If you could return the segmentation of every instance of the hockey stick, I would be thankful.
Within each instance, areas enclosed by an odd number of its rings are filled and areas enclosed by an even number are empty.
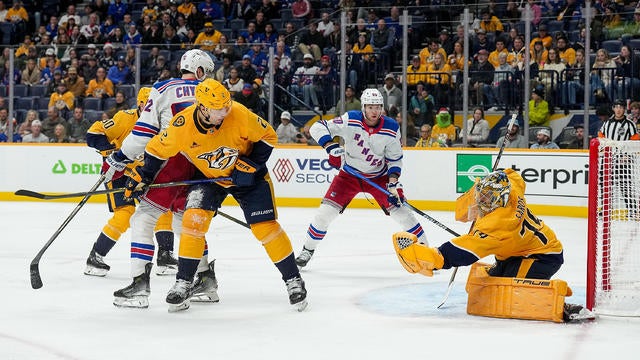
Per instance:
[[[220,211],[221,210],[217,210],[216,213],[227,219],[248,229],[250,229],[250,225],[232,216]]]
[[[30,275],[31,285],[33,289],[40,289],[43,285],[39,270],[39,263],[44,253],[63,230],[75,216],[88,200],[90,197],[92,192],[96,190],[101,185],[105,179],[105,175],[102,175],[91,189],[83,198],[46,243],[35,256],[30,265]]]
[[[369,179],[365,177],[352,167],[349,165],[344,165],[343,170],[349,174],[354,176],[364,181],[370,185],[383,193],[388,196],[393,195],[387,190],[380,186]],[[442,223],[408,203],[405,199],[403,202],[403,204],[415,212],[422,216],[426,218],[434,224],[455,236],[461,236],[459,234]]]
[[[16,195],[36,198],[42,200],[51,200],[81,197],[88,195],[90,196],[123,192],[126,188],[112,188],[114,189],[109,189],[85,192],[61,194],[57,195],[53,195],[41,193],[29,190],[19,190],[14,193]],[[148,188],[160,188],[178,186],[186,186],[196,184],[231,180],[231,177],[220,177],[220,178],[189,180],[154,184],[149,185]]]
[[[504,137],[498,154],[492,168],[492,171],[496,171],[497,168],[504,150],[507,144],[509,143],[508,136],[512,128],[515,123],[517,117],[517,113],[514,113],[508,123],[507,128],[507,132]],[[453,271],[449,280],[446,292],[443,299],[437,308],[441,308],[447,300],[449,296],[453,286],[458,269],[458,267],[454,267]],[[470,233],[473,228],[475,224],[475,219],[471,225],[469,231]]]

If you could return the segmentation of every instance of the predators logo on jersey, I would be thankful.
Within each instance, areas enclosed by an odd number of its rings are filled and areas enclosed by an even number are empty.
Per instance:
[[[214,150],[198,155],[197,158],[208,162],[208,168],[214,169],[223,170],[233,165],[238,157],[239,153],[237,149],[222,146]]]

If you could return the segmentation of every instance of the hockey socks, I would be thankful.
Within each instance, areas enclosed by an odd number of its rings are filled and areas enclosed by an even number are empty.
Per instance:
[[[101,232],[96,241],[94,244],[93,249],[98,254],[102,256],[106,256],[116,243],[116,240],[114,240],[109,237],[103,232]]]
[[[173,251],[174,245],[174,235],[172,231],[156,231],[155,235],[159,250],[162,250]]]

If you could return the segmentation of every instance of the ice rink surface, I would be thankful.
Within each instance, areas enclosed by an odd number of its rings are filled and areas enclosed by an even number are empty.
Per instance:
[[[432,278],[407,273],[398,262],[391,243],[391,234],[399,229],[397,225],[378,210],[349,209],[333,223],[327,236],[302,274],[306,282],[310,304],[306,312],[298,313],[289,305],[284,284],[261,246],[247,229],[221,217],[214,218],[208,235],[210,258],[215,257],[221,302],[214,304],[194,304],[185,312],[168,314],[164,299],[175,278],[152,275],[149,309],[123,309],[112,306],[112,292],[129,284],[129,231],[124,235],[105,260],[113,267],[105,278],[83,276],[84,263],[92,245],[109,215],[104,204],[87,204],[46,252],[40,264],[44,288],[32,290],[29,280],[29,262],[75,207],[75,203],[17,202],[0,202],[1,235],[0,270],[3,278],[0,313],[0,360],[49,359],[324,359],[485,359],[506,358],[529,359],[602,359],[613,355],[618,359],[636,359],[640,341],[640,319],[602,317],[590,323],[570,324],[475,317],[466,314],[466,295],[464,288],[468,271],[461,267],[451,296],[442,310],[435,308],[444,295],[451,271],[442,271]],[[586,219],[541,216],[557,233],[565,247],[565,264],[556,277],[568,281],[575,294],[566,301],[584,304],[586,256]],[[291,238],[296,252],[301,249],[306,229],[315,212],[313,208],[281,208],[279,212],[280,222]],[[433,246],[449,240],[449,234],[419,217]],[[449,212],[428,212],[432,216],[461,234],[468,230],[468,224],[456,223]],[[222,211],[243,219],[238,207],[225,207]]]

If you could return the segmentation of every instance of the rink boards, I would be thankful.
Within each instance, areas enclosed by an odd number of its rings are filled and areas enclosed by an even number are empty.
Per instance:
[[[0,146],[0,200],[34,200],[13,195],[16,190],[23,189],[51,193],[77,192],[88,190],[95,182],[100,171],[102,159],[94,150],[82,145],[68,145],[8,144]],[[542,150],[506,150],[500,161],[499,168],[513,168],[520,171],[527,184],[527,200],[539,214],[585,217],[587,212],[588,152],[580,150],[548,151]],[[405,193],[412,205],[427,210],[452,210],[457,197],[471,186],[475,177],[486,175],[490,171],[497,156],[497,149],[474,149],[466,148],[419,150],[407,148],[404,153],[404,164],[401,179],[405,189]],[[317,206],[337,171],[329,166],[324,150],[318,147],[298,146],[277,146],[268,163],[279,206]],[[371,197],[361,194],[352,202],[351,207],[373,208],[377,206]],[[104,201],[102,197],[95,197],[90,201]],[[80,199],[69,199],[74,202]]]

